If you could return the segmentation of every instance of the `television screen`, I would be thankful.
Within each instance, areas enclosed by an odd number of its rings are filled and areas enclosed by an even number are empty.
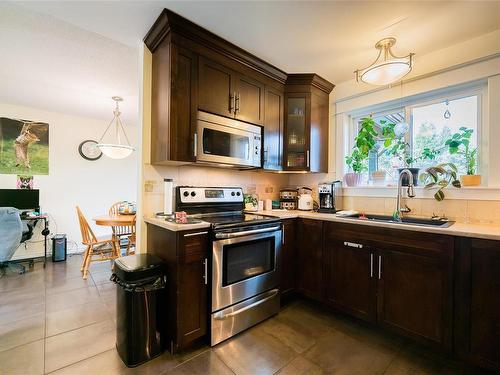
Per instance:
[[[0,207],[13,207],[21,210],[32,209],[39,209],[39,190],[17,189],[0,189]]]

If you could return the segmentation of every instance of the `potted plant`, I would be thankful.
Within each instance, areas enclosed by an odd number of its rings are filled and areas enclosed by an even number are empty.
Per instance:
[[[367,168],[364,162],[368,157],[370,150],[372,150],[376,144],[377,133],[375,129],[375,123],[371,117],[366,117],[362,119],[358,133],[355,139],[355,146],[351,154],[351,155],[346,156],[346,163],[352,171],[345,175],[345,181],[348,186],[357,186],[361,183],[362,174]]]
[[[352,171],[345,174],[344,178],[346,185],[352,187],[360,185],[362,178],[362,172],[366,170],[367,168],[364,162],[366,158],[359,150],[358,148],[354,148],[351,155],[346,156],[346,163]]]
[[[391,140],[393,141],[389,145],[388,154],[395,156],[399,160],[401,167],[397,168],[399,175],[404,169],[408,169],[412,173],[413,177],[414,185],[418,185],[418,179],[420,168],[415,166],[419,162],[425,160],[433,160],[440,154],[441,150],[429,148],[424,148],[419,156],[412,156],[410,145],[403,136]],[[402,181],[403,186],[408,186],[408,178],[405,174]]]
[[[434,194],[434,198],[438,201],[444,200],[445,196],[443,189],[451,183],[455,188],[461,188],[461,184],[457,177],[457,168],[455,164],[451,163],[443,163],[426,169],[420,176],[421,181],[425,183],[425,189],[436,189]]]
[[[448,146],[449,152],[451,154],[458,154],[464,156],[466,167],[466,175],[460,175],[461,186],[476,186],[481,184],[481,175],[476,174],[477,162],[477,148],[471,148],[470,139],[473,133],[473,130],[465,127],[460,127],[459,132],[452,135],[452,137],[445,142],[445,146]]]

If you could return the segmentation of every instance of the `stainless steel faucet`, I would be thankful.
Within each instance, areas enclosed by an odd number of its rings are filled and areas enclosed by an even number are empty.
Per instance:
[[[402,184],[403,176],[406,175],[408,176],[408,183],[407,194],[409,198],[415,197],[414,185],[413,174],[407,169],[403,169],[400,174],[398,180],[397,201],[397,205],[395,215],[394,215],[396,220],[401,221],[402,213],[407,213],[411,211],[411,210],[405,203],[405,207],[401,208],[402,192]]]

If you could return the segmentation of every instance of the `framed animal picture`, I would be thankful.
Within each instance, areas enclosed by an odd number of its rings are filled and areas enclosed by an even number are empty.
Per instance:
[[[2,117],[0,117],[0,174],[37,175],[47,175],[49,172],[49,124],[35,121]]]

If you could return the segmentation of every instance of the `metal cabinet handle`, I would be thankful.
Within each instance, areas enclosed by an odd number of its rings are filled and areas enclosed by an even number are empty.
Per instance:
[[[229,112],[232,113],[234,112],[235,104],[235,93],[229,95]]]
[[[236,94],[235,105],[235,114],[240,111],[240,107],[241,103],[240,93],[239,92]]]
[[[363,248],[363,245],[361,244],[350,242],[346,242],[348,241],[344,242],[344,245],[350,247],[359,248],[359,249]]]
[[[216,233],[215,236],[216,239],[228,239],[238,237],[255,234],[265,233],[269,232],[273,232],[281,229],[281,226],[274,226],[276,227],[272,227],[260,229],[251,230],[239,232],[229,233]]]
[[[268,292],[268,296],[262,299],[244,307],[240,309],[227,314],[224,314],[220,312],[216,314],[215,313],[214,319],[219,320],[223,320],[228,318],[233,317],[253,308],[273,298],[279,293],[279,289],[274,289]]]
[[[208,234],[208,231],[203,231],[205,232],[188,233],[183,235],[185,237],[190,237],[195,236]]]
[[[381,277],[382,263],[382,258],[380,254],[378,257],[378,278],[380,281]]]
[[[370,255],[370,278],[373,278],[373,260],[374,256],[372,252]]]
[[[285,227],[286,226],[282,225],[282,245],[285,245]]]
[[[203,274],[204,284],[207,285],[208,283],[208,261],[206,257],[203,262],[204,266],[204,276]]]
[[[198,138],[197,133],[194,133],[194,145],[193,150],[194,156],[196,159],[197,155],[197,148],[198,144],[197,146]]]
[[[306,157],[307,161],[306,159],[307,163],[307,167],[310,167],[310,152],[308,149],[306,152]]]

